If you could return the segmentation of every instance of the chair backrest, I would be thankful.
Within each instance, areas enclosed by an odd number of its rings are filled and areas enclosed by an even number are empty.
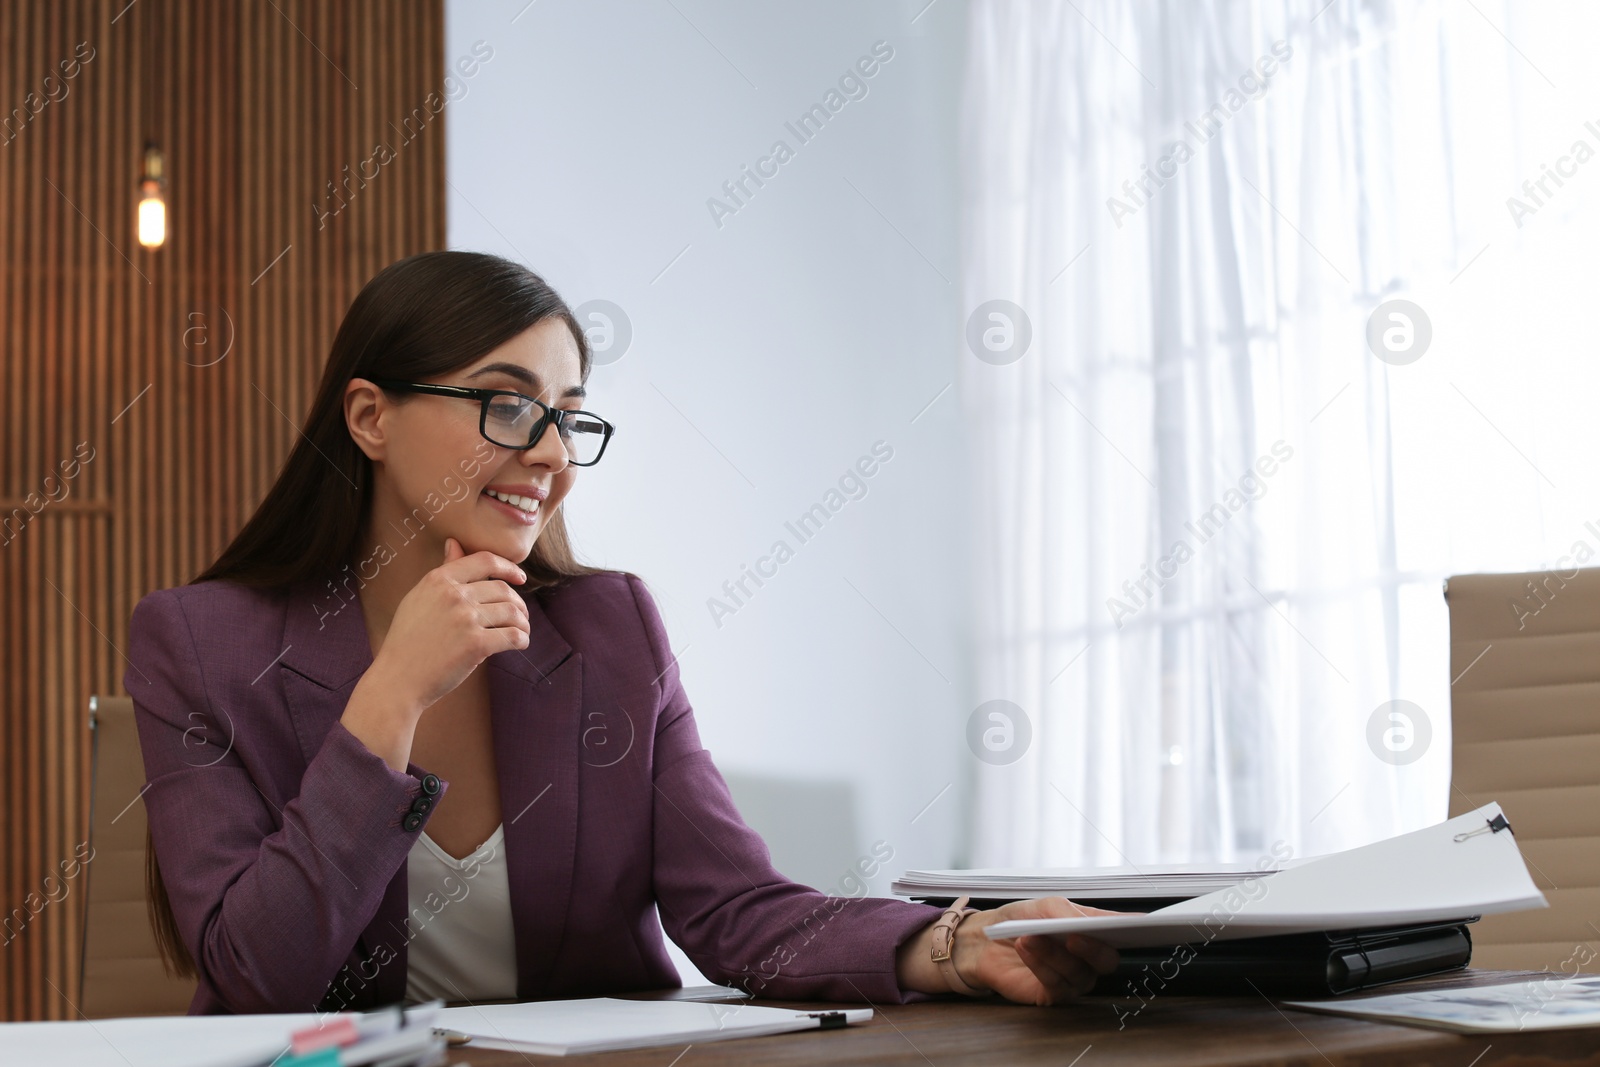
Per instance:
[[[790,879],[844,896],[860,892],[854,884],[840,884],[858,874],[853,868],[861,855],[856,795],[849,781],[805,779],[727,770],[722,773],[740,815],[747,824],[757,830],[768,847],[774,867]],[[895,872],[880,872],[877,876],[885,886]]]
[[[1570,568],[1546,572],[1455,576],[1445,583],[1450,622],[1453,774],[1449,811],[1452,817],[1494,800],[1501,803],[1534,879],[1551,904],[1550,908],[1484,918],[1474,929],[1474,966],[1600,972],[1600,568]]]
[[[131,697],[94,697],[90,699],[92,759],[89,829],[90,861],[85,865],[86,891],[79,1007],[87,1018],[186,1013],[197,986],[194,980],[169,977],[160,958],[149,918],[145,882],[147,820],[141,793],[146,782]]]

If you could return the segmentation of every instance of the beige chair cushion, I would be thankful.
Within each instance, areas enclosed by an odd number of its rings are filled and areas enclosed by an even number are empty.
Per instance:
[[[170,977],[162,965],[148,918],[144,873],[148,821],[140,794],[146,782],[130,697],[97,697],[90,700],[93,752],[88,863],[83,867],[87,878],[80,1005],[87,1018],[186,1013],[194,994],[195,981]]]
[[[1551,908],[1484,918],[1474,929],[1474,966],[1600,972],[1600,568],[1568,568],[1552,572],[1456,576],[1446,582],[1451,644],[1453,775],[1449,812],[1454,816],[1498,800],[1510,821],[1533,878],[1550,902]]]

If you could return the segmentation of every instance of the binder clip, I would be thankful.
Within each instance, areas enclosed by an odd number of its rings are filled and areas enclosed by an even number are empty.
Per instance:
[[[1497,833],[1503,830],[1510,831],[1511,827],[1508,821],[1503,814],[1497,814],[1494,818],[1488,821],[1484,827],[1454,835],[1454,842],[1462,842],[1469,838],[1486,833]]]

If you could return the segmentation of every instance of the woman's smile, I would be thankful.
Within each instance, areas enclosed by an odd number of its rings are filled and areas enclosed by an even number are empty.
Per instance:
[[[484,488],[482,495],[493,510],[497,511],[512,521],[528,526],[536,525],[542,512],[541,504],[543,499],[548,496],[548,490],[530,486],[516,490],[507,486],[492,486]]]

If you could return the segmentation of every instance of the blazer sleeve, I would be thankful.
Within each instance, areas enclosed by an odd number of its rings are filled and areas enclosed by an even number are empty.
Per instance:
[[[271,784],[257,782],[250,768],[303,757],[295,753],[242,752],[231,742],[219,759],[190,735],[201,725],[210,737],[237,737],[209,699],[206,673],[230,669],[228,664],[202,662],[179,595],[167,589],[143,597],[132,614],[126,686],[133,699],[147,783],[143,797],[162,877],[181,936],[214,998],[234,1013],[277,1013],[316,1010],[418,836],[401,826],[422,786],[420,768],[399,773],[336,722],[299,782],[299,793],[280,807],[270,800]],[[440,780],[436,803],[448,786]]]
[[[766,843],[740,818],[724,780],[701,743],[659,613],[644,583],[630,573],[628,577],[650,643],[661,685],[662,703],[656,723],[652,774],[655,794],[653,883],[663,927],[702,973],[713,980],[736,985],[759,997],[902,1003],[926,998],[924,994],[899,988],[895,963],[896,948],[942,914],[937,907],[894,899],[826,894],[789,880],[772,867]]]

